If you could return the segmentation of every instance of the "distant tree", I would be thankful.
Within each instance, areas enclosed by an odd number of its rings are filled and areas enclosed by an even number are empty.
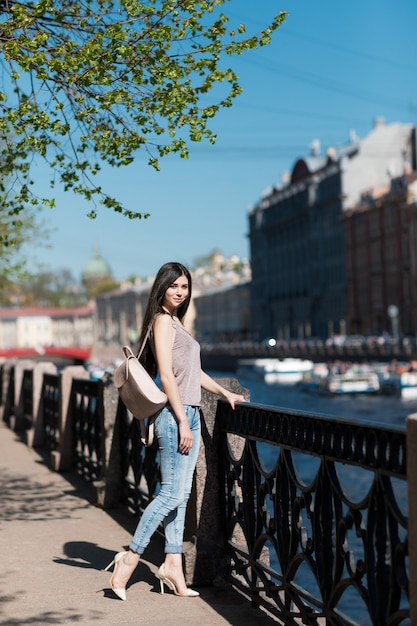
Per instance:
[[[159,170],[159,158],[173,152],[187,159],[189,141],[216,141],[208,123],[222,107],[229,107],[241,90],[236,73],[224,64],[225,59],[269,43],[272,34],[286,18],[283,11],[256,35],[246,35],[243,23],[230,28],[221,8],[228,0],[145,0],[41,0],[34,2],[7,1],[1,3],[0,39],[3,87],[0,91],[0,155],[0,190],[4,211],[14,218],[32,205],[54,205],[54,198],[38,198],[32,192],[31,161],[41,155],[51,167],[51,186],[58,180],[66,190],[71,190],[94,202],[89,215],[95,218],[98,202],[131,218],[149,216],[135,207],[127,208],[93,181],[103,162],[117,167],[131,164],[140,148],[148,153],[150,165]],[[7,244],[7,236],[1,233],[0,246]]]
[[[86,293],[78,285],[69,269],[62,269],[57,272],[47,271],[43,271],[33,275],[28,275],[20,281],[18,286],[19,300],[15,303],[21,306],[64,307],[78,306],[86,303],[87,299]]]
[[[7,302],[19,297],[19,290],[18,281],[23,278],[30,262],[33,271],[33,260],[30,260],[24,250],[25,244],[41,244],[47,246],[50,233],[49,229],[39,217],[37,209],[33,207],[28,207],[25,213],[24,218],[10,211],[0,209],[0,303]]]
[[[88,292],[88,298],[93,299],[97,296],[101,294],[106,293],[117,289],[121,286],[119,282],[111,279],[105,279],[100,281],[89,287]]]
[[[3,242],[0,259],[0,276],[7,266],[9,271],[18,272],[22,265],[20,260],[16,258],[17,252],[25,238],[25,232],[27,231],[28,223],[27,221],[24,222],[16,216],[12,216],[7,211],[0,214],[0,237]],[[9,278],[2,275],[3,279]]]

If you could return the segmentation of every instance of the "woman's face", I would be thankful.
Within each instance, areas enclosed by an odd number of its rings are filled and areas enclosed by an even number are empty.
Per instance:
[[[187,299],[189,292],[189,287],[188,280],[185,275],[181,275],[169,286],[165,293],[163,302],[163,306],[169,313],[173,314],[182,302]]]

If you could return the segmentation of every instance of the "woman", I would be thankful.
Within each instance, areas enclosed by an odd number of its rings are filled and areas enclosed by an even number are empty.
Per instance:
[[[200,594],[186,586],[182,563],[182,546],[186,507],[191,490],[193,475],[199,450],[201,387],[226,399],[234,409],[236,403],[244,401],[244,397],[226,390],[201,370],[200,346],[185,329],[182,323],[190,302],[192,289],[191,275],[187,268],[180,263],[170,262],[160,268],[151,290],[142,328],[141,344],[148,328],[152,324],[152,335],[142,354],[141,360],[150,374],[155,376],[158,368],[164,392],[168,398],[168,402],[158,415],[154,424],[160,452],[161,482],[160,492],[147,506],[139,522],[127,552],[118,552],[106,570],[114,564],[113,574],[110,579],[111,588],[120,599],[126,600],[126,586],[153,534],[160,524],[164,524],[165,538],[165,559],[158,572],[162,594],[166,584],[176,595],[183,597],[194,597]]]

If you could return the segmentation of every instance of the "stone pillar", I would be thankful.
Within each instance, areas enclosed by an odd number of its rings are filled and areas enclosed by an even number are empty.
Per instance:
[[[15,403],[15,396],[14,392],[15,386],[12,390],[12,383],[14,387],[14,370],[17,360],[15,359],[9,359],[2,365],[2,397],[3,407],[2,418],[10,427],[10,422],[15,410],[14,401]]]
[[[222,576],[225,564],[223,533],[219,502],[219,495],[222,488],[219,484],[219,461],[218,457],[219,443],[215,431],[215,421],[218,397],[203,390],[202,397],[202,435],[200,449],[196,467],[193,489],[188,506],[184,538],[184,552],[186,583],[195,585],[210,584],[218,577]],[[242,395],[249,401],[249,391],[241,387],[236,379],[229,378],[215,379],[224,387]]]
[[[23,375],[26,370],[33,370],[35,363],[33,360],[25,359],[17,359],[16,364],[14,367],[14,414],[10,421],[10,427],[13,430],[20,431],[25,430],[25,422],[23,412],[23,390],[22,386],[23,382]]]
[[[417,624],[417,482],[415,478],[417,475],[417,412],[408,416],[406,424],[407,444],[407,469],[408,503],[408,540],[409,562],[409,592],[408,594],[410,602],[410,624]]]
[[[105,374],[102,380],[103,384],[104,438],[104,443],[103,476],[102,480],[93,482],[92,504],[105,508],[111,508],[120,502],[122,491],[121,435],[120,429],[116,422],[119,399],[119,394],[117,388],[115,387],[112,374]]]
[[[72,421],[71,409],[69,403],[73,379],[89,379],[89,374],[83,366],[68,366],[63,369],[60,376],[60,385],[59,396],[60,400],[59,415],[59,449],[51,452],[51,466],[54,471],[66,471],[71,469],[73,461],[73,444]]]
[[[17,360],[15,367],[15,398],[14,403],[15,409],[15,413],[13,417],[11,417],[10,426],[14,431],[26,431],[26,425],[24,413],[24,401],[23,382],[24,372],[27,370],[33,370],[36,361],[25,359],[21,360]]]
[[[33,423],[32,427],[27,433],[27,444],[32,447],[39,447],[43,445],[43,406],[42,387],[44,374],[57,374],[57,366],[52,362],[46,361],[36,362],[33,372],[33,394],[32,398],[33,414]]]

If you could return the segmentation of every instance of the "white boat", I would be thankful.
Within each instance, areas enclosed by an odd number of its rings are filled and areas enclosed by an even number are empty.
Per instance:
[[[237,374],[246,378],[257,379],[263,379],[264,373],[264,368],[266,363],[272,359],[260,358],[258,359],[239,359],[238,361]]]
[[[380,376],[381,391],[387,394],[399,395],[403,400],[413,400],[417,399],[417,362],[413,361],[409,363],[397,363],[394,371],[393,372],[389,365],[386,366],[383,376]]]
[[[330,394],[336,394],[369,393],[376,393],[380,391],[380,384],[378,374],[371,370],[367,371],[360,370],[356,371],[352,369],[344,373],[331,373],[327,378],[327,388]]]
[[[312,371],[303,376],[303,379],[300,385],[303,390],[316,393],[329,394],[379,393],[380,389],[380,380],[377,372],[371,368],[358,366],[350,367],[345,371],[341,371],[337,368],[332,371],[328,369],[325,364],[317,364]]]
[[[301,390],[308,392],[319,393],[323,392],[327,393],[327,379],[329,374],[329,370],[327,365],[323,363],[317,363],[319,364],[314,364],[313,369],[304,373],[300,382],[298,383]]]
[[[412,400],[417,398],[417,371],[407,371],[399,374],[398,382],[398,386],[400,393],[402,399],[408,400]]]
[[[252,377],[263,378],[265,382],[271,384],[275,383],[280,384],[295,384],[302,380],[304,373],[313,370],[313,361],[294,358],[279,359],[273,358],[264,358],[266,359],[240,360],[238,366],[238,374]]]
[[[307,372],[313,370],[313,361],[294,358],[287,358],[282,360],[274,360],[277,361],[266,366],[264,372],[264,379],[266,383],[295,384],[302,380],[304,374]]]

